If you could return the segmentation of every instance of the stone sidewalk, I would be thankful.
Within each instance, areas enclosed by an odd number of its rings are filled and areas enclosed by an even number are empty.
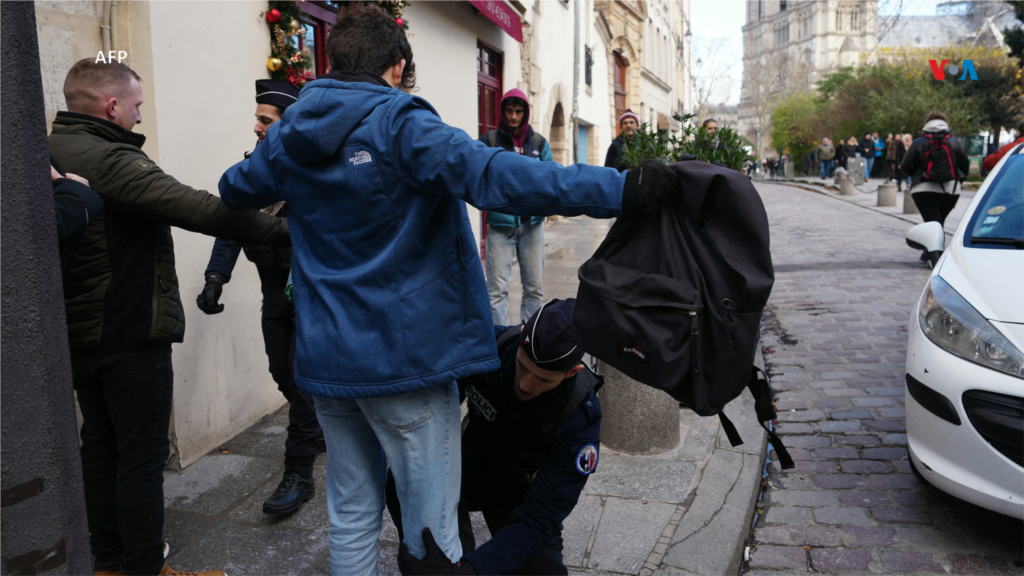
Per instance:
[[[904,404],[904,370],[908,322],[918,320],[910,313],[930,273],[903,240],[911,224],[789,185],[757,183],[769,215],[776,279],[766,316],[763,342],[773,385],[778,393],[779,431],[796,462],[796,469],[783,472],[772,462],[759,518],[749,543],[754,548],[745,576],[818,573],[841,574],[1024,574],[1024,528],[1020,521],[968,504],[931,487],[912,474],[907,458]]]
[[[729,444],[716,418],[701,418],[686,409],[680,411],[680,442],[674,449],[659,455],[633,456],[602,447],[599,464],[573,514],[564,522],[565,562],[573,574],[737,575],[764,470],[766,435],[754,420],[753,398],[746,393],[725,409],[746,443],[733,449]],[[315,468],[317,496],[291,517],[279,518],[262,514],[261,502],[273,492],[282,474],[287,415],[282,408],[179,473],[165,473],[166,537],[171,546],[170,565],[179,570],[223,569],[232,576],[252,574],[329,574],[324,455],[319,456]],[[576,297],[578,267],[591,255],[606,234],[611,222],[572,217],[546,225],[545,299]],[[397,574],[397,532],[385,511],[380,542],[379,570],[384,575]],[[521,289],[516,268],[510,288],[510,321],[518,322]],[[478,546],[491,537],[480,514],[472,514]]]

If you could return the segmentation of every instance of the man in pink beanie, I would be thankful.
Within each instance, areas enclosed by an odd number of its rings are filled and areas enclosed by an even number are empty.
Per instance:
[[[608,150],[606,157],[605,166],[615,168],[621,172],[625,171],[627,168],[621,164],[621,158],[623,151],[623,146],[626,139],[631,140],[639,126],[639,120],[637,115],[632,110],[628,109],[623,112],[619,119],[619,124],[621,132],[617,138],[613,141]]]

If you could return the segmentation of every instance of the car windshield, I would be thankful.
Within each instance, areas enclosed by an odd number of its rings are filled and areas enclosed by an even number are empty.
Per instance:
[[[986,193],[973,215],[964,238],[965,245],[974,248],[1009,249],[1024,249],[1024,154],[1015,154],[1007,160],[988,188]]]

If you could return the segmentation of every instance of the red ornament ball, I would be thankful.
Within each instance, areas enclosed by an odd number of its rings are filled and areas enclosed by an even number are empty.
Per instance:
[[[272,9],[266,13],[266,18],[268,22],[273,23],[278,22],[281,18],[281,12],[277,9]]]
[[[402,18],[396,18],[395,22],[400,26],[404,26],[404,22]]]

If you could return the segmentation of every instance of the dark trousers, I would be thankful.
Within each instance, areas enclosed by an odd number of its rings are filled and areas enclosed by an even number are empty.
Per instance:
[[[920,212],[924,222],[939,222],[944,228],[945,220],[948,215],[956,205],[959,198],[959,194],[950,194],[938,192],[913,192],[912,197]]]
[[[872,166],[871,177],[876,178],[881,174],[884,167],[885,161],[883,157],[877,156],[874,158],[874,162]]]
[[[269,370],[280,391],[290,403],[288,433],[285,449],[285,467],[313,465],[317,454],[316,443],[323,434],[318,422],[312,396],[297,387],[294,376],[295,338],[295,317],[294,306],[284,295],[288,272],[287,268],[258,266],[264,298],[261,321],[266,353],[269,361]]]
[[[172,403],[173,375],[170,345],[119,352],[71,352],[73,380],[84,421],[81,433],[81,452],[88,522],[92,552],[99,565],[120,562],[122,570],[128,574],[156,574],[164,567],[162,526],[164,522],[163,474],[169,454],[168,432]]]
[[[458,506],[459,536],[464,555],[476,550],[476,546],[470,514],[471,508],[482,513],[492,537],[514,521],[513,511],[516,505],[506,498],[501,486],[493,484],[475,483],[476,488],[470,488],[465,480],[462,485],[462,497]],[[561,527],[548,544],[512,574],[526,576],[567,576],[568,571],[563,562],[563,543]],[[396,527],[400,540],[404,539],[400,505],[393,476],[389,470],[385,488],[385,500],[388,511]]]

